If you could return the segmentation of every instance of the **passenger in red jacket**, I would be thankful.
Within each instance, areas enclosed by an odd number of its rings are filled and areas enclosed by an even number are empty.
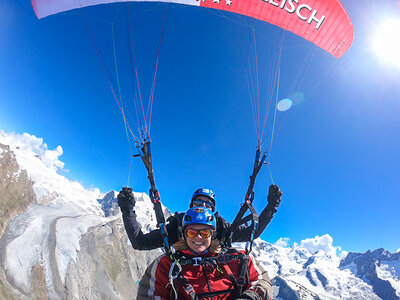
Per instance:
[[[215,239],[216,231],[215,217],[210,209],[203,207],[193,207],[186,212],[183,222],[184,239],[174,245],[176,251],[173,262],[168,256],[163,255],[156,259],[147,269],[140,282],[137,296],[137,300],[150,299],[164,300],[171,299],[186,299],[190,300],[201,299],[215,300],[226,299],[234,299],[239,300],[246,299],[259,300],[272,298],[272,286],[268,275],[251,255],[246,255],[244,251],[231,248],[221,252],[218,240]]]

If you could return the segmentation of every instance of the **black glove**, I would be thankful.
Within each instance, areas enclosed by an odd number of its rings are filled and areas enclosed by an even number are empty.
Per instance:
[[[282,194],[283,194],[279,187],[276,185],[270,185],[269,189],[268,198],[267,196],[268,203],[267,207],[275,212],[277,212],[277,210],[276,208],[280,205],[281,199]]]
[[[128,214],[133,211],[133,208],[135,204],[135,198],[132,192],[132,188],[124,187],[123,187],[121,191],[119,193],[117,197],[118,199],[118,204],[120,208],[122,213],[128,213]]]
[[[181,229],[182,224],[179,224],[180,214],[176,211],[175,214],[171,216],[167,219],[166,226],[166,227],[168,234],[168,238],[171,244],[174,244],[180,240],[183,236],[182,231],[182,227]]]

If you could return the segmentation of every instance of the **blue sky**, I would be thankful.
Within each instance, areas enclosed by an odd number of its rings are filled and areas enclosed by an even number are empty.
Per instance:
[[[385,5],[348,0],[342,1],[352,20],[356,37],[351,48],[338,60],[309,43],[286,32],[281,65],[280,98],[287,97],[293,83],[303,61],[310,53],[314,54],[309,70],[299,73],[305,78],[299,90],[305,94],[304,102],[290,108],[272,147],[270,165],[263,168],[256,182],[254,204],[259,212],[266,204],[267,189],[273,179],[284,192],[282,206],[261,238],[271,242],[287,236],[293,242],[328,233],[333,237],[335,244],[348,251],[364,251],[381,247],[394,251],[400,248],[400,203],[399,199],[400,141],[400,69],[373,53],[371,43],[373,32],[391,13],[400,14],[399,1],[387,1]],[[233,220],[246,191],[257,144],[246,74],[250,72],[246,62],[249,56],[252,76],[255,76],[253,25],[255,30],[261,99],[265,99],[270,67],[276,56],[270,53],[277,49],[282,31],[267,24],[226,13],[222,14],[206,9],[169,5],[159,60],[152,119],[151,133],[155,176],[164,204],[174,211],[185,211],[192,192],[199,187],[210,187],[216,193],[218,210],[228,220]],[[65,152],[61,158],[66,164],[66,177],[80,181],[86,186],[97,186],[104,192],[128,184],[130,152],[121,115],[113,98],[81,15],[76,10],[37,21],[29,2],[5,0],[0,3],[0,128],[8,132],[29,133],[43,138],[51,150],[61,144]],[[149,97],[162,21],[165,9],[165,4],[134,3],[131,7],[135,50],[141,90],[145,99]],[[127,32],[121,25],[123,6],[113,5],[84,10],[91,30],[105,65],[113,67],[113,50],[110,41],[110,20],[117,20],[115,29],[120,39],[117,46],[123,95],[132,94],[129,65]],[[147,192],[148,184],[141,160],[135,158],[129,181],[136,191]],[[132,104],[127,97],[128,109],[133,116]],[[279,113],[277,124],[281,124],[284,115]]]

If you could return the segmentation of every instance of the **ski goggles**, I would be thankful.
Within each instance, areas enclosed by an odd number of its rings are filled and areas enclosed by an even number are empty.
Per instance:
[[[190,238],[194,238],[198,236],[199,235],[203,238],[208,238],[212,236],[212,230],[210,229],[202,229],[198,230],[191,228],[187,229],[186,229],[185,233],[186,237]]]
[[[207,200],[203,200],[198,198],[192,200],[192,206],[196,207],[199,206],[205,206],[205,207],[210,209],[213,210],[214,208],[214,204],[211,202]]]

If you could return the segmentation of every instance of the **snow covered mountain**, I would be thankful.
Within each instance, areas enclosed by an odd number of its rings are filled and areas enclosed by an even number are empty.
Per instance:
[[[364,254],[356,253],[349,253],[345,259],[340,262],[340,269],[344,270],[348,269],[355,275],[371,285],[375,293],[383,299],[399,299],[400,293],[400,252],[395,253],[393,254],[381,248],[374,251],[368,251]]]
[[[133,250],[125,233],[116,198],[117,193],[113,191],[104,194],[98,189],[87,189],[77,182],[73,182],[59,174],[65,165],[59,160],[63,150],[60,146],[53,150],[49,150],[43,140],[28,134],[8,134],[0,130],[0,299],[134,299],[138,281],[149,263],[160,254],[162,250],[146,251]],[[253,253],[268,271],[273,280],[275,297],[279,299],[400,299],[400,252],[391,253],[381,249],[364,253],[347,253],[333,246],[333,239],[328,235],[302,240],[299,244],[287,246],[287,239],[283,238],[273,245],[259,239],[254,242]],[[135,208],[144,231],[155,229],[155,217],[150,200],[146,194],[136,193],[138,200]]]

